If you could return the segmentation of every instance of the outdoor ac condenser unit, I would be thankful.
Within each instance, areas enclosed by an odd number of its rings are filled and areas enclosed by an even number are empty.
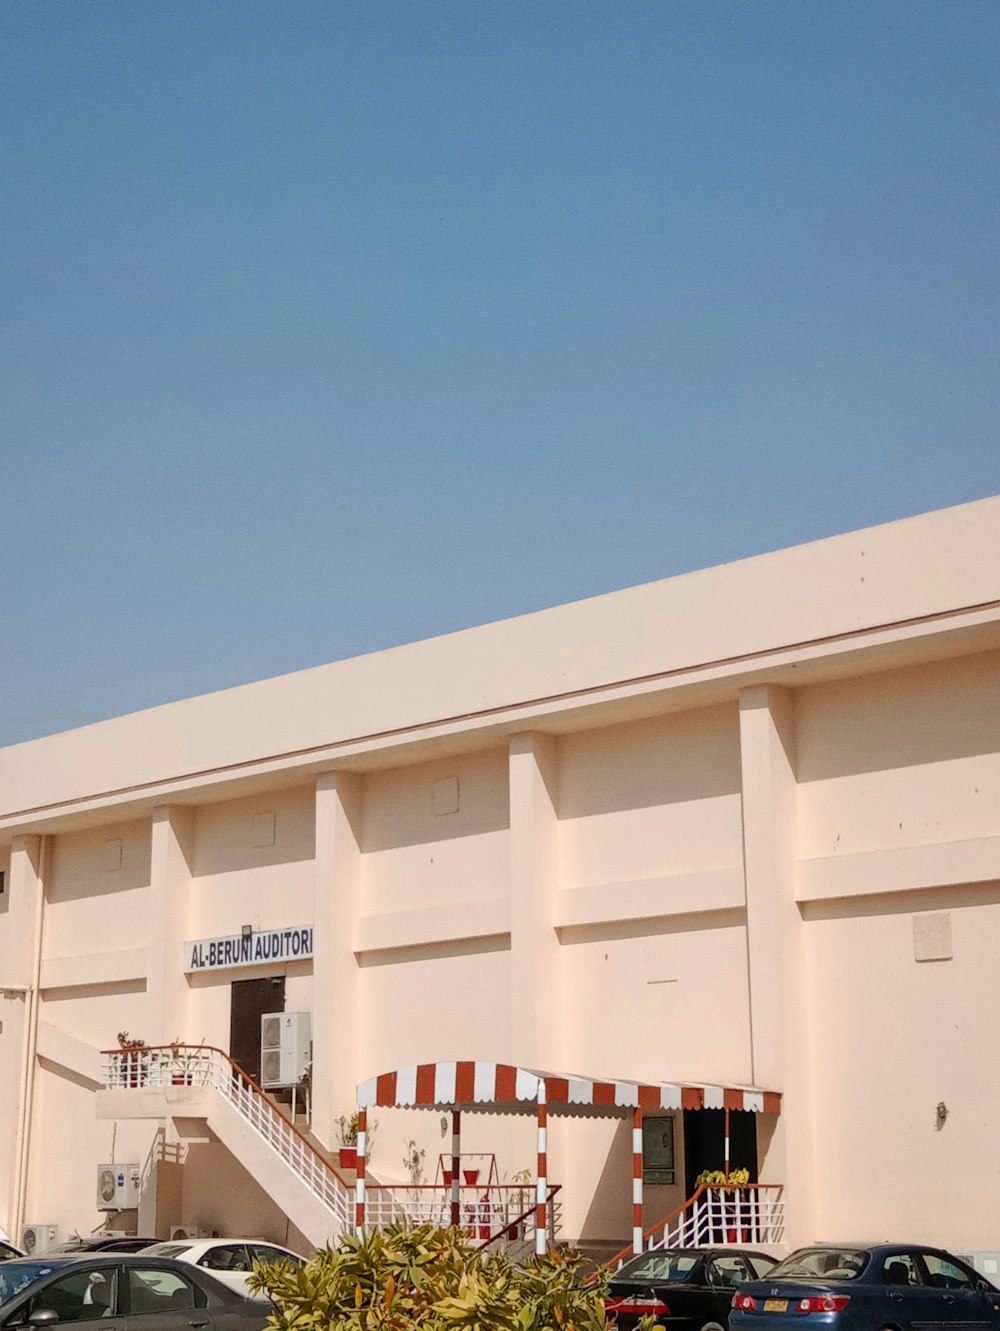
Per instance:
[[[20,1245],[29,1257],[42,1253],[59,1243],[59,1230],[57,1224],[42,1222],[29,1222],[22,1226],[20,1237],[21,1241]]]
[[[297,1086],[301,1083],[309,1066],[311,1025],[309,1012],[285,1012],[263,1015],[261,1019],[261,1086],[266,1089]]]
[[[137,1208],[139,1201],[141,1170],[138,1163],[117,1164],[111,1163],[99,1165],[97,1171],[97,1197],[96,1206],[98,1210],[115,1211]]]
[[[211,1237],[208,1231],[200,1227],[187,1225],[176,1225],[170,1227],[169,1235],[170,1241],[192,1240]]]

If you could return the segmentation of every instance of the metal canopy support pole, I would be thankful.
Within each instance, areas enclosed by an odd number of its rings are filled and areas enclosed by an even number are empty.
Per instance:
[[[724,1110],[725,1116],[724,1141],[724,1172],[725,1180],[728,1184],[730,1169],[730,1110],[728,1106]]]
[[[632,1129],[633,1221],[633,1235],[632,1242],[633,1252],[637,1254],[643,1252],[643,1169],[642,1110],[636,1107],[633,1111]]]
[[[365,1225],[365,1192],[366,1170],[367,1136],[367,1112],[365,1108],[358,1111],[357,1156],[357,1170],[355,1187],[356,1199],[356,1207],[355,1228],[357,1235],[362,1235]]]
[[[535,1251],[537,1255],[544,1256],[548,1249],[547,1185],[547,1099],[544,1079],[540,1079],[538,1089],[537,1112],[537,1162]]]
[[[453,1108],[452,1115],[452,1149],[451,1172],[450,1207],[451,1218],[450,1222],[453,1227],[458,1227],[460,1223],[460,1175],[461,1153],[461,1111]]]

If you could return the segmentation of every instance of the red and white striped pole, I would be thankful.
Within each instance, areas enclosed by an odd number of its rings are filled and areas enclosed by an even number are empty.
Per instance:
[[[537,1255],[545,1256],[548,1246],[547,1197],[548,1192],[547,1179],[547,1099],[545,1081],[540,1078],[538,1090],[537,1111],[537,1162],[535,1251]]]
[[[367,1113],[366,1109],[361,1109],[358,1114],[357,1153],[357,1169],[355,1189],[356,1205],[355,1230],[358,1235],[362,1234],[365,1224],[365,1190],[366,1168],[367,1138]]]
[[[724,1147],[724,1172],[726,1184],[729,1180],[730,1168],[730,1109],[726,1106],[725,1112]]]
[[[643,1249],[643,1169],[642,1110],[637,1108],[633,1110],[632,1133],[633,1227],[632,1247],[634,1253],[641,1253]]]
[[[461,1161],[460,1140],[461,1112],[456,1109],[452,1111],[452,1147],[451,1170],[451,1225],[457,1228],[460,1224],[460,1165]]]

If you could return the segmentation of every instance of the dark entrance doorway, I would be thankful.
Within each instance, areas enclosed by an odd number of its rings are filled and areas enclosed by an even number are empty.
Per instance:
[[[690,1197],[696,1189],[695,1180],[705,1170],[723,1170],[725,1161],[725,1111],[720,1109],[684,1110],[684,1147],[686,1196]],[[730,1170],[747,1168],[751,1184],[758,1182],[758,1169],[756,1139],[756,1115],[750,1111],[730,1111]]]
[[[269,977],[261,979],[236,981],[231,984],[231,1002],[230,1055],[248,1077],[259,1084],[261,1071],[261,1018],[264,1014],[283,1012],[285,1005],[285,977]]]

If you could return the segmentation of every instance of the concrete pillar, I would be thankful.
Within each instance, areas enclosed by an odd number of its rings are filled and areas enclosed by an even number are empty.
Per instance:
[[[7,894],[8,906],[4,921],[0,959],[0,986],[4,987],[2,1047],[7,1075],[0,1078],[2,1101],[0,1120],[9,1130],[4,1139],[9,1145],[0,1156],[0,1167],[3,1171],[4,1225],[16,1244],[25,1213],[27,1176],[30,1157],[38,1002],[37,985],[43,915],[45,838],[35,835],[15,837],[12,844]]]
[[[195,809],[184,806],[159,806],[153,812],[151,838],[151,917],[149,921],[147,991],[149,1044],[168,1044],[177,1038],[183,1043],[198,1043],[202,1035],[190,1027],[190,987],[184,970],[183,943],[192,936],[192,884]]]
[[[312,1119],[312,1131],[327,1148],[335,1146],[337,1117],[353,1112],[359,1072],[359,968],[353,948],[353,925],[360,906],[362,779],[349,771],[321,774],[316,780],[316,837],[314,921]]]
[[[552,736],[535,733],[512,736],[509,753],[510,795],[511,1010],[512,1059],[519,1065],[550,1070],[562,1067],[559,959],[559,945],[553,924],[553,898],[558,886],[558,806],[556,741]]]
[[[782,1093],[784,1107],[760,1181],[784,1182],[788,1226],[786,1237],[794,1245],[813,1237],[811,1145],[805,1127],[809,1119],[808,1017],[803,924],[795,899],[795,870],[797,854],[797,804],[794,693],[774,686],[753,686],[741,692],[740,703],[744,858],[746,887],[748,983],[751,1039],[751,1075],[753,1084]]]

